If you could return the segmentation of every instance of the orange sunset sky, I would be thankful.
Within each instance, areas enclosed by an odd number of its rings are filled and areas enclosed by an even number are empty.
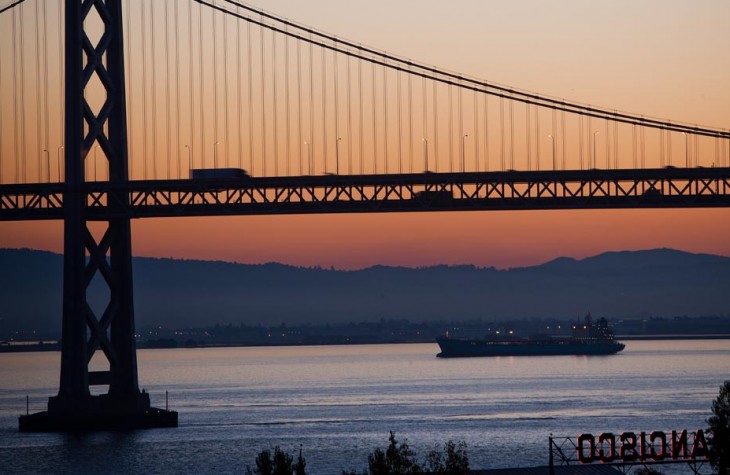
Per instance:
[[[273,0],[248,3],[344,38],[426,63],[513,87],[619,110],[718,128],[730,128],[730,28],[730,3],[725,0],[684,1],[666,0],[617,0],[544,2],[539,0],[491,1],[487,0],[403,0],[397,1]],[[133,221],[133,252],[140,256],[227,260],[245,263],[281,262],[286,264],[354,269],[377,264],[416,266],[436,264],[471,264],[503,268],[538,264],[559,256],[584,257],[607,251],[665,247],[730,256],[730,209],[672,210],[531,211],[191,218]],[[62,222],[4,222],[0,224],[0,247],[25,247],[62,251]]]

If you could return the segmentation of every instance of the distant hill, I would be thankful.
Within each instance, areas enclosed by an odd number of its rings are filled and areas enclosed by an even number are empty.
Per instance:
[[[134,258],[135,309],[137,326],[156,325],[177,327],[235,323],[257,324],[296,323],[327,323],[402,318],[412,321],[550,317],[573,318],[587,313],[614,318],[656,315],[730,315],[730,258],[665,249],[611,252],[584,259],[559,258],[541,265],[503,270],[465,266],[436,266],[417,269],[379,266],[353,271],[301,268],[278,264],[248,265],[220,262],[146,258]],[[62,256],[44,251],[0,249],[0,332],[15,329],[60,329]],[[94,281],[90,290],[92,305],[99,309],[104,286]]]

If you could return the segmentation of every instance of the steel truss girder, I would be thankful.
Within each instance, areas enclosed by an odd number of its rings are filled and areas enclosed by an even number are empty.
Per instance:
[[[66,5],[66,89],[65,184],[50,184],[36,196],[26,195],[24,190],[7,200],[0,199],[0,210],[9,205],[17,214],[23,205],[28,213],[36,217],[62,210],[64,222],[64,279],[61,371],[59,394],[49,401],[49,412],[83,414],[99,410],[99,403],[93,402],[88,386],[98,384],[110,385],[104,405],[107,411],[149,407],[149,398],[138,390],[132,293],[130,218],[117,211],[102,219],[107,225],[98,241],[87,224],[98,219],[91,216],[84,176],[84,161],[96,143],[109,163],[109,183],[96,183],[105,188],[106,209],[125,209],[126,191],[119,189],[109,189],[111,185],[125,185],[128,175],[121,0],[67,0]],[[87,288],[98,275],[108,289],[108,301],[101,315],[97,315],[87,300]],[[91,81],[95,76],[106,95],[97,113],[86,97],[99,91],[91,91]],[[89,362],[99,349],[109,363],[109,371],[89,371]],[[104,29],[98,42],[95,46],[85,28],[96,21]],[[101,204],[92,200],[92,207]]]
[[[713,169],[604,171],[604,176],[593,171],[438,174],[253,178],[242,181],[215,180],[211,181],[169,180],[83,184],[85,216],[90,220],[130,218],[217,215],[288,214],[408,211],[432,211],[553,209],[730,207],[730,168]],[[65,206],[59,184],[0,186],[0,220],[39,219],[58,219]]]

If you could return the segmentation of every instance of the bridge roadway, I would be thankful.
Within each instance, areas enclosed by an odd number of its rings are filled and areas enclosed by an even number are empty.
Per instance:
[[[79,191],[86,195],[86,211],[88,220],[107,220],[122,216],[134,218],[190,216],[433,211],[570,209],[730,207],[730,168],[667,168],[657,169],[554,171],[523,171],[365,175],[335,175],[192,180],[188,179],[130,181],[126,183],[86,182]],[[0,185],[0,221],[63,219],[64,183]]]

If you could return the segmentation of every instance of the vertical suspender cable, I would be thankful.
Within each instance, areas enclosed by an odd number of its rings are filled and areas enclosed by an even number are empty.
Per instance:
[[[21,3],[18,7],[20,24],[20,146],[21,150],[20,155],[22,162],[21,173],[21,179],[22,183],[27,183],[27,176],[28,164],[22,158],[27,156],[25,129],[26,123],[25,113],[27,109],[25,105],[25,37],[23,25],[25,24],[24,18],[25,8],[25,4]]]
[[[414,161],[413,152],[414,145],[413,142],[413,117],[412,94],[412,74],[409,72],[407,76],[408,80],[408,99],[409,121],[409,173],[413,173],[413,159]]]
[[[504,98],[500,96],[500,131],[501,135],[500,148],[500,158],[501,162],[500,164],[502,172],[505,170],[505,135],[504,112]]]
[[[400,71],[396,71],[396,78],[397,82],[396,86],[397,90],[396,96],[397,96],[396,104],[397,108],[398,130],[398,169],[399,173],[402,173],[402,110],[401,87],[401,76]]]
[[[672,164],[672,133],[669,131],[667,131],[667,146],[668,162],[667,164],[671,166]]]
[[[578,114],[578,120],[579,138],[578,142],[579,148],[579,170],[583,170],[584,159],[583,148],[584,144],[583,143],[583,116]]]
[[[610,145],[609,124],[608,120],[605,120],[605,145],[606,163],[606,167],[607,169],[611,169],[610,157]]]
[[[203,70],[203,49],[202,5],[199,4],[198,13],[198,47],[199,85],[198,83],[200,100],[199,104],[200,120],[200,146],[201,168],[205,168],[205,117],[204,98],[205,84]]]
[[[374,62],[371,63],[372,81],[372,97],[371,101],[372,109],[372,122],[373,144],[373,173],[376,174],[378,173],[378,155],[377,151],[378,147],[377,142],[376,111],[376,69],[375,71],[376,66]]]
[[[156,53],[156,46],[155,33],[156,29],[155,24],[155,15],[154,2],[150,0],[150,9],[151,53],[151,81],[152,93],[151,97],[152,107],[152,123],[155,128],[152,132],[152,163],[153,173],[152,177],[155,179],[161,178],[161,175],[158,175],[157,150],[157,133],[158,133],[156,125],[158,121],[157,118],[157,94]]]
[[[172,139],[171,132],[172,127],[171,104],[171,98],[170,91],[171,87],[170,78],[170,57],[169,53],[170,47],[170,42],[169,38],[170,34],[169,27],[169,1],[165,0],[164,5],[165,15],[164,13],[165,36],[165,64],[166,68],[165,81],[166,85],[165,90],[166,102],[166,134],[167,142],[166,146],[167,164],[167,177],[168,179],[172,178],[172,156],[172,150],[171,143]]]
[[[303,175],[302,162],[302,141],[303,137],[302,132],[302,112],[301,73],[301,41],[296,41],[297,55],[297,104],[298,126],[297,125],[298,140],[297,151],[298,149],[299,176]]]
[[[454,171],[453,144],[453,95],[452,86],[450,83],[448,86],[448,93],[449,125],[449,173]]]
[[[289,38],[286,33],[284,36],[284,46],[285,52],[284,56],[285,88],[285,111],[286,115],[285,132],[286,140],[285,138],[286,149],[285,153],[286,167],[286,175],[291,176],[291,141],[290,104],[290,83],[289,60]]]
[[[336,162],[335,166],[335,170],[339,175],[339,143],[340,139],[339,124],[339,86],[337,52],[337,43],[335,39],[332,57],[333,57],[333,72],[334,94],[334,114],[335,136],[334,140],[335,144],[335,158]]]
[[[266,157],[266,108],[265,99],[266,93],[265,70],[265,54],[264,50],[265,46],[264,29],[263,27],[259,27],[260,33],[260,56],[261,72],[260,76],[261,82],[260,88],[261,88],[261,135],[261,172],[263,176],[267,176]],[[261,16],[261,22],[263,22],[263,13]]]
[[[473,91],[473,106],[474,120],[473,124],[474,138],[475,170],[475,171],[480,172],[479,159],[479,147],[480,135],[478,107],[478,95],[476,91]]]
[[[348,132],[348,136],[347,140],[348,144],[348,174],[352,174],[352,145],[353,141],[352,128],[352,115],[351,92],[351,62],[349,56],[345,56],[346,64],[347,97]]]
[[[527,160],[527,170],[531,170],[531,144],[530,109],[530,104],[526,102],[525,106],[526,110],[526,142],[527,154],[526,152]]]
[[[465,172],[465,147],[463,146],[464,142],[463,117],[463,110],[462,105],[463,91],[461,88],[457,88],[458,96],[458,120],[459,134],[458,138],[461,149],[459,155],[461,162],[460,172]],[[457,169],[460,167],[456,167]]]
[[[513,101],[510,100],[509,103],[510,127],[510,169],[515,169],[514,160],[514,114]]]
[[[310,88],[309,95],[309,111],[310,115],[309,128],[309,142],[308,159],[309,163],[308,165],[309,175],[313,174],[314,146],[314,94],[313,71],[314,67],[313,62],[313,45],[311,42],[311,32],[310,32],[309,55],[309,84]]]
[[[632,126],[632,165],[635,170],[637,167],[637,127],[634,123]]]
[[[438,98],[437,94],[438,88],[438,81],[432,81],[433,105],[433,114],[434,118],[433,122],[434,138],[433,136],[434,148],[433,146],[434,154],[433,162],[434,166],[434,171],[438,172],[439,157],[438,140]]]
[[[224,162],[226,167],[229,167],[230,148],[229,131],[229,93],[228,54],[228,19],[224,14],[223,19],[223,51],[224,73],[224,98],[223,102],[224,112],[224,131],[223,138],[225,146],[225,158]]]
[[[189,98],[189,137],[191,142],[187,151],[189,155],[188,160],[188,177],[192,179],[192,173],[190,169],[194,168],[195,150],[195,126],[194,95],[193,78],[194,74],[193,70],[194,54],[192,18],[193,13],[192,4],[188,3],[188,19],[188,49],[187,53],[188,65],[188,89],[187,94]]]
[[[42,130],[42,117],[43,115],[41,107],[41,72],[40,61],[41,57],[40,52],[40,41],[39,20],[40,16],[39,7],[39,2],[35,3],[36,14],[33,22],[35,33],[35,77],[36,91],[35,95],[36,109],[36,140],[37,144],[38,174],[38,182],[42,182],[42,174],[43,162],[42,157],[44,152],[42,150],[47,148],[47,143],[42,144],[40,135]]]
[[[386,64],[383,68],[383,101],[384,123],[384,133],[383,137],[384,145],[384,161],[383,172],[387,174],[388,172],[388,128],[388,115],[387,98],[388,94],[387,89],[387,75],[389,67]]]
[[[535,109],[535,169],[540,171],[540,108],[536,106]]]
[[[327,134],[327,107],[326,94],[327,96],[326,86],[327,82],[326,77],[326,52],[325,48],[320,48],[321,52],[321,58],[322,62],[321,67],[322,97],[322,123],[323,141],[322,145],[323,149],[323,172],[328,173]]]
[[[566,168],[566,157],[567,153],[566,146],[566,141],[565,118],[565,111],[561,111],[561,134],[562,152],[561,156],[562,168],[564,171]]]
[[[20,40],[19,44],[20,50],[20,88],[19,92],[20,98],[20,115],[19,119],[20,125],[20,155],[19,159],[21,164],[19,182],[26,183],[27,171],[27,161],[22,159],[27,156],[26,139],[26,119],[25,114],[26,110],[25,99],[25,64],[24,29],[21,27],[25,24],[24,17],[24,4],[18,5],[19,15],[19,21],[20,29],[19,34]]]
[[[175,68],[176,90],[176,99],[175,114],[176,118],[175,122],[176,126],[175,148],[177,151],[177,178],[182,180],[182,161],[180,153],[180,135],[181,124],[180,119],[182,115],[181,106],[180,77],[180,41],[179,6],[177,1],[173,1],[174,16],[175,46]]]
[[[426,160],[428,155],[428,115],[427,92],[427,81],[424,76],[422,79],[422,134],[422,140],[424,144],[425,149],[424,160]],[[428,169],[424,168],[424,173]],[[427,166],[428,164],[424,162],[424,165]]]
[[[489,171],[489,156],[490,152],[489,147],[489,117],[488,100],[489,94],[483,94],[484,116],[485,120],[484,121],[485,150],[484,167],[485,171]]]
[[[249,170],[253,176],[255,173],[255,164],[253,144],[254,140],[253,135],[253,111],[253,73],[251,23],[247,23],[247,77],[248,99],[247,103],[248,109],[247,123],[248,123],[248,140]]]
[[[557,148],[557,113],[556,109],[552,109],[551,114],[551,133],[552,139],[551,146]],[[557,162],[552,164],[552,168],[554,171],[557,167]],[[553,153],[555,153],[555,149],[553,149]],[[558,160],[555,157],[554,160]]]
[[[614,169],[619,169],[618,156],[619,141],[618,130],[618,122],[613,120],[613,127],[614,131],[613,136],[614,140],[613,155],[613,163]]]
[[[194,94],[193,79],[194,73],[193,69],[194,55],[193,33],[192,20],[193,11],[192,4],[189,4],[188,13],[188,68],[189,72],[188,77],[188,94],[190,102],[189,116],[190,116],[189,128],[190,146],[187,152],[190,154],[188,166],[194,169],[195,153],[195,127]],[[192,178],[192,173],[189,169],[187,177]]]
[[[143,111],[142,130],[143,146],[142,150],[143,166],[143,179],[147,179],[148,177],[147,173],[148,169],[147,164],[147,138],[148,134],[147,121],[148,110],[147,105],[147,51],[148,48],[146,42],[146,8],[145,1],[141,0],[140,6],[141,14],[142,69],[142,89]]]
[[[242,82],[241,77],[242,73],[241,64],[241,49],[240,45],[241,39],[240,28],[242,21],[240,20],[236,20],[236,46],[235,50],[236,58],[236,84],[237,120],[238,124],[237,131],[237,144],[238,168],[244,168],[243,159],[243,136],[242,101]],[[236,9],[236,13],[238,14],[240,8],[237,4]]]
[[[363,109],[364,105],[363,100],[363,77],[362,66],[363,60],[357,61],[358,69],[358,88],[359,102],[358,106],[359,116],[359,142],[358,140],[359,148],[359,155],[360,165],[359,170],[361,175],[365,173],[364,166],[364,138]]]
[[[659,157],[660,163],[659,161],[659,166],[662,167],[664,166],[665,148],[664,139],[664,130],[660,128],[659,133],[659,144],[660,152]]]
[[[18,72],[19,68],[18,63],[17,38],[17,9],[12,9],[12,29],[11,33],[12,39],[12,66],[13,115],[12,123],[13,139],[13,147],[12,154],[15,158],[14,163],[14,172],[15,176],[14,181],[16,184],[20,182],[20,176],[19,171],[21,154],[19,148],[20,147],[18,133],[18,119],[20,119],[18,85]]]
[[[218,129],[219,122],[218,105],[218,50],[217,41],[218,37],[217,30],[217,11],[214,7],[211,11],[211,33],[213,54],[212,55],[212,71],[211,73],[213,85],[213,134],[212,138],[213,142],[213,168],[218,168],[217,147],[219,142]],[[215,6],[215,0],[213,0],[214,4]]]
[[[277,70],[277,60],[276,33],[273,29],[271,32],[272,44],[272,56],[271,54],[272,62],[272,91],[273,105],[272,109],[273,131],[274,170],[274,176],[279,176],[278,168],[279,164],[278,149],[278,143],[279,139],[278,135],[278,115],[277,78],[278,77]]]

